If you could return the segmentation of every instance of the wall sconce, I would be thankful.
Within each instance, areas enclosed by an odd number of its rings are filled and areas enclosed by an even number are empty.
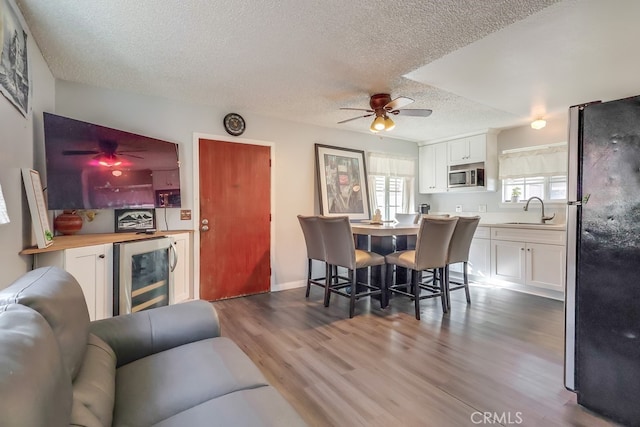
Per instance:
[[[539,130],[545,127],[546,126],[546,122],[544,119],[540,118],[539,118],[531,122],[531,128],[536,129],[534,130]]]

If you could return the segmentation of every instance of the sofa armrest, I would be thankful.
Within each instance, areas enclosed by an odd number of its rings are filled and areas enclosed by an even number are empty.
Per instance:
[[[204,339],[220,336],[220,328],[217,313],[212,304],[201,300],[197,300],[148,310],[92,322],[89,327],[91,333],[95,334],[109,344],[117,356],[117,367],[121,366],[147,356],[175,347]]]

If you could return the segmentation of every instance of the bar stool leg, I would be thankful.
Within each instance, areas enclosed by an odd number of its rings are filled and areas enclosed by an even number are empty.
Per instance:
[[[325,285],[324,306],[328,307],[330,303],[330,293],[331,295],[330,289],[333,279],[332,271],[332,267],[331,265],[327,263],[326,265],[325,272]]]
[[[351,277],[351,284],[350,301],[350,305],[349,318],[353,318],[355,310],[355,305],[356,297],[355,299],[357,282],[355,272],[352,272]]]
[[[464,281],[463,279],[464,284],[467,303],[467,305],[471,303],[469,287],[468,275],[467,262],[463,262],[463,275]]]
[[[420,291],[421,289],[419,285],[419,276],[422,274],[419,271],[411,270],[410,276],[413,289],[414,296],[415,314],[416,319],[420,321]]]
[[[307,282],[306,293],[305,297],[308,298],[310,294],[311,281],[312,269],[312,261],[309,257],[308,262],[308,278]]]

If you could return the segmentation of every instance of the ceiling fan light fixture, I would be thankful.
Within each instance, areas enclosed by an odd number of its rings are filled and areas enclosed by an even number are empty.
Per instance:
[[[115,155],[111,154],[104,154],[106,155],[101,155],[97,156],[97,159],[96,159],[101,166],[108,167],[118,166],[122,164],[122,161],[118,159]]]
[[[546,120],[542,119],[543,118],[539,118],[531,122],[531,128],[536,129],[534,130],[539,130],[545,127],[546,125]]]
[[[385,119],[384,117],[380,115],[375,118],[373,122],[371,127],[377,131],[380,131],[385,129],[386,127],[385,123]]]
[[[384,119],[385,129],[387,131],[389,131],[395,128],[395,124],[393,120],[389,117],[387,116],[386,115]]]

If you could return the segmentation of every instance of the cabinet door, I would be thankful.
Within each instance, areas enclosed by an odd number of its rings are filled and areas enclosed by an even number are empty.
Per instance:
[[[419,147],[419,189],[420,193],[438,193],[447,191],[448,172],[447,163],[447,143],[442,143]]]
[[[474,238],[471,243],[469,255],[468,270],[468,274],[473,276],[477,280],[489,280],[491,273],[491,241],[488,239],[484,239]]]
[[[110,286],[109,274],[111,257],[110,245],[97,245],[67,249],[64,252],[64,269],[74,276],[79,283],[84,294],[91,320],[99,320],[107,317],[111,317],[111,310],[108,303],[111,301],[112,290]]]
[[[444,142],[440,144],[436,144],[433,146],[434,150],[434,169],[435,173],[434,182],[434,186],[435,192],[446,192],[448,188],[448,178],[447,155],[447,146]]]
[[[469,153],[469,144],[467,138],[461,138],[463,139],[452,140],[447,143],[448,149],[448,163],[451,165],[469,163],[468,159]]]
[[[468,148],[466,163],[470,163],[485,162],[486,158],[486,135],[482,134],[483,135],[475,135],[467,138]]]
[[[566,259],[565,246],[531,243],[526,243],[526,250],[527,263],[526,280],[527,284],[530,285],[564,292],[565,274],[565,265]]]
[[[491,274],[492,278],[521,284],[525,283],[526,264],[525,249],[525,243],[508,241],[491,240]]]
[[[419,147],[419,193],[430,193],[434,192],[435,186],[435,152],[433,144]]]
[[[191,279],[190,238],[189,233],[182,233],[172,236],[172,244],[175,250],[175,255],[177,255],[177,261],[176,266],[173,272],[173,290],[171,303],[175,303],[185,301],[191,298],[190,287]]]

